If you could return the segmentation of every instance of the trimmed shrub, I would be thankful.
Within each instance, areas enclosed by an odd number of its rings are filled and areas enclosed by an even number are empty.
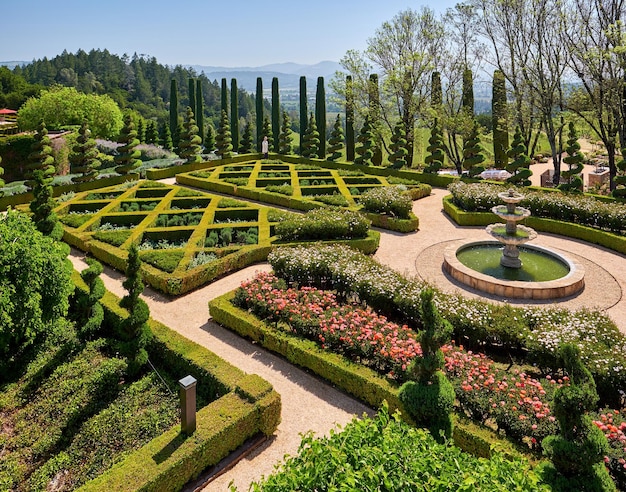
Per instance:
[[[296,216],[276,225],[275,233],[280,241],[294,241],[317,240],[363,238],[367,236],[370,224],[368,220],[357,212],[334,208],[312,210],[303,215]]]
[[[378,187],[372,188],[361,194],[359,203],[363,205],[364,211],[389,215],[403,219],[408,219],[412,210],[412,200],[399,186],[391,186],[389,187]]]

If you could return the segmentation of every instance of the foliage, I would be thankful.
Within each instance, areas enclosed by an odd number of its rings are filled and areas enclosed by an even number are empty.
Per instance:
[[[198,130],[191,107],[187,107],[185,118],[180,136],[179,149],[179,156],[183,159],[185,159],[187,164],[202,162],[201,151],[201,139],[198,135]]]
[[[463,144],[463,168],[468,172],[470,177],[477,177],[486,169],[480,164],[485,160],[480,143],[480,133],[478,123],[474,121],[474,123],[470,132]]]
[[[569,129],[566,151],[568,155],[563,158],[563,162],[569,166],[569,170],[561,172],[561,176],[564,181],[559,184],[558,188],[565,191],[578,191],[582,192],[583,186],[582,172],[584,168],[584,162],[585,158],[580,150],[581,148],[578,142],[578,137],[574,123],[570,121],[568,129]]]
[[[287,112],[283,110],[282,117],[282,122],[281,131],[278,139],[279,143],[278,153],[285,155],[288,155],[292,153],[292,140],[291,121]]]
[[[89,290],[88,295],[80,298],[77,302],[74,311],[74,316],[77,323],[77,330],[81,338],[87,340],[95,338],[99,334],[104,318],[104,310],[99,301],[103,296],[105,292],[104,284],[100,276],[103,271],[103,267],[99,262],[92,258],[86,258],[87,268],[81,271],[80,275],[87,286]]]
[[[91,138],[91,131],[88,126],[86,119],[81,126],[77,140],[77,144],[73,147],[73,154],[70,155],[71,172],[78,175],[72,178],[72,181],[76,183],[93,181],[97,179],[98,173],[97,169],[101,164],[98,158],[98,152],[96,148],[95,140]]]
[[[272,126],[269,118],[267,116],[263,119],[262,130],[262,136],[267,138],[268,146],[268,150],[271,150],[273,147],[274,139]]]
[[[218,230],[214,229],[208,232],[203,245],[208,248],[219,247],[226,247],[233,244],[244,245],[251,245],[258,244],[258,227],[250,227],[244,230],[234,230],[230,227],[226,227]]]
[[[73,288],[70,278],[71,266],[66,259],[69,251],[67,246],[41,234],[25,214],[10,211],[0,218],[0,352],[4,362],[46,335],[46,330],[67,313],[68,307],[68,298]]]
[[[493,142],[495,167],[499,169],[504,169],[508,161],[506,153],[509,147],[509,142],[507,118],[507,99],[505,81],[505,77],[502,71],[495,69],[493,77],[492,96]]]
[[[227,159],[231,157],[233,148],[230,127],[228,120],[228,115],[226,111],[222,110],[221,114],[220,123],[217,133],[216,142],[216,148],[217,146],[216,154],[218,155],[223,159]]]
[[[32,190],[35,184],[34,175],[35,171],[40,171],[42,180],[45,185],[51,184],[55,173],[54,162],[52,155],[52,150],[45,123],[42,119],[38,125],[34,140],[31,146],[30,153],[28,157],[29,164],[26,166],[28,179],[25,184]]]
[[[179,126],[178,105],[178,81],[175,79],[171,79],[170,84],[169,124],[168,126],[171,136],[173,145],[169,148],[178,147]],[[175,136],[176,140],[174,141]]]
[[[261,144],[263,140],[264,133],[263,122],[264,124],[263,87],[262,77],[257,77],[256,89],[255,98],[255,107],[256,129],[256,146],[257,152],[261,152]]]
[[[202,145],[205,136],[204,123],[204,102],[202,86],[202,82],[199,78],[196,81],[196,106],[194,109],[194,115],[199,129],[198,131],[198,135],[200,138],[200,145]]]
[[[21,128],[28,130],[35,130],[42,118],[50,128],[58,129],[70,125],[81,125],[85,119],[96,137],[109,138],[116,136],[122,127],[122,113],[116,102],[107,95],[84,94],[79,92],[74,87],[67,87],[55,86],[41,92],[39,98],[29,98],[18,112],[18,122]]]
[[[365,211],[375,213],[391,215],[403,219],[408,219],[412,210],[412,201],[408,195],[397,186],[387,186],[383,187],[374,187],[361,194],[359,203],[362,204]]]
[[[4,170],[0,165],[0,188],[3,188],[5,185],[5,183],[3,179],[2,178],[3,173],[4,175]],[[4,196],[3,195],[3,193],[1,190],[0,192],[0,197]],[[2,158],[0,155],[0,163],[2,162]]]
[[[252,143],[253,145],[252,136],[252,131],[251,124],[247,121],[244,127],[239,149],[238,152],[242,154],[249,153],[252,151]]]
[[[146,135],[145,140],[146,144],[153,144],[153,145],[157,144],[158,138],[158,134],[157,123],[153,120],[148,120],[146,128]]]
[[[206,134],[204,140],[204,147],[207,152],[213,152],[216,148],[216,140],[215,131],[212,125],[210,123],[206,129]]]
[[[346,115],[346,161],[354,161],[355,153],[355,132],[354,128],[355,118],[355,103],[352,76],[347,74],[346,79],[345,109]]]
[[[311,111],[305,134],[301,140],[301,152],[304,158],[318,158],[319,142],[319,132],[318,134],[315,118]]]
[[[425,159],[425,165],[424,172],[436,174],[443,165],[444,158],[442,134],[441,130],[438,124],[438,119],[435,117],[431,129],[431,135],[427,149],[429,153]]]
[[[52,159],[50,152],[49,141],[46,128],[43,121],[39,127],[31,152],[29,156],[33,161],[29,167],[32,171],[32,179],[28,181],[32,188],[34,197],[29,206],[30,209],[33,214],[33,220],[38,230],[42,233],[56,240],[60,240],[64,231],[58,220],[57,216],[53,211],[57,204],[52,197],[53,193],[51,183],[54,172],[54,168],[51,163]]]
[[[237,86],[237,81],[236,77],[231,79],[230,100],[230,125],[232,140],[232,145],[235,152],[239,147],[240,143],[239,120],[239,115],[238,98],[239,96]]]
[[[200,252],[195,255],[193,259],[189,263],[187,268],[190,270],[197,267],[217,260],[218,258],[214,253],[208,252]]]
[[[357,165],[370,166],[372,165],[372,158],[374,155],[374,151],[375,143],[369,118],[369,116],[366,116],[365,120],[357,139],[359,145],[357,145],[355,151],[358,155],[353,162]]]
[[[507,182],[518,186],[528,186],[532,183],[529,178],[533,172],[529,169],[531,161],[527,154],[527,150],[523,140],[523,136],[519,126],[516,127],[511,147],[505,156],[513,160],[505,166],[506,170],[512,174],[507,180]]]
[[[299,80],[299,131],[301,138],[301,144],[298,152],[301,156],[303,154],[302,139],[306,132],[308,123],[307,116],[309,113],[308,109],[307,90],[307,81],[306,76],[301,76]]]
[[[369,229],[369,221],[357,212],[335,208],[313,209],[305,214],[295,216],[288,220],[276,224],[275,232],[279,240],[286,241],[318,240],[360,238],[365,237]]]
[[[391,140],[391,153],[388,158],[391,166],[394,169],[400,169],[407,166],[407,162],[406,157],[408,153],[406,146],[407,146],[406,135],[404,131],[404,125],[399,121],[394,128]]]
[[[273,77],[271,87],[271,120],[272,136],[270,149],[278,153],[280,152],[280,113],[279,90],[278,77]]]
[[[117,149],[117,155],[115,156],[116,172],[123,175],[131,173],[138,167],[140,163],[139,159],[140,153],[136,148],[140,143],[137,137],[137,133],[135,129],[131,114],[127,113],[124,118],[124,125],[118,137],[117,141],[120,145]]]
[[[398,418],[389,415],[387,407],[383,406],[374,418],[354,419],[340,431],[332,431],[328,437],[316,438],[310,433],[303,437],[297,456],[290,457],[271,475],[252,485],[254,491],[334,490],[447,491],[469,490],[512,491],[532,491],[545,490],[535,473],[530,470],[527,464],[520,461],[509,461],[497,453],[488,460],[464,454],[458,448],[445,444],[436,443],[425,431],[408,426]]]
[[[321,159],[325,159],[326,155],[326,100],[324,82],[324,77],[320,76],[317,79],[316,91],[315,102],[316,100],[315,113],[315,120],[319,136],[318,148],[316,152],[317,157]]]
[[[155,250],[153,251],[147,251],[142,253],[141,257],[142,261],[168,273],[172,273],[178,266],[184,254],[184,251],[170,251],[172,250],[164,251]]]
[[[335,161],[341,157],[342,155],[343,144],[344,138],[341,120],[341,116],[338,112],[329,140],[328,154],[329,152],[328,160]]]

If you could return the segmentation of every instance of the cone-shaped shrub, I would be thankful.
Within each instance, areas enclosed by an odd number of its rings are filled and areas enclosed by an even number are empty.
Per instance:
[[[98,175],[98,168],[101,164],[97,158],[98,154],[95,140],[91,138],[91,132],[88,127],[88,122],[84,120],[79,131],[75,146],[73,148],[73,154],[70,155],[70,168],[72,174],[78,174],[71,179],[75,183],[94,181]]]
[[[388,157],[390,165],[394,169],[400,169],[407,165],[407,156],[408,154],[406,136],[403,123],[400,121],[395,125],[391,139],[391,143],[390,147],[392,152]]]
[[[309,120],[307,125],[307,129],[302,140],[301,147],[302,145],[302,155],[307,158],[317,158],[318,156],[317,152],[319,151],[319,134],[317,130],[317,125],[313,114],[311,111]]]
[[[88,268],[81,271],[80,276],[89,288],[88,295],[80,298],[76,309],[77,313],[76,318],[77,325],[80,337],[84,340],[94,339],[98,334],[104,319],[104,309],[99,301],[103,296],[105,292],[105,286],[100,276],[103,271],[103,267],[99,262],[92,258],[85,258]]]
[[[442,132],[438,124],[438,119],[435,117],[431,129],[431,135],[427,149],[429,153],[425,158],[425,164],[424,172],[429,173],[436,174],[443,165],[444,157]]]
[[[33,178],[34,184],[32,189],[34,198],[30,205],[30,209],[33,214],[32,219],[38,229],[41,233],[50,237],[56,240],[61,240],[63,233],[63,228],[56,215],[53,211],[57,203],[53,200],[53,189],[45,177],[44,172],[40,170],[35,170]]]
[[[164,122],[161,126],[159,133],[159,143],[163,148],[171,151],[173,147],[172,136],[169,125]]]
[[[279,137],[279,153],[284,155],[288,155],[292,153],[292,138],[291,121],[287,112],[283,110],[282,118],[282,122],[281,131]]]
[[[206,129],[206,133],[204,141],[205,149],[208,152],[213,152],[216,148],[216,143],[215,130],[210,122]]]
[[[181,158],[186,160],[186,163],[191,163],[202,162],[201,153],[201,138],[197,135],[198,130],[191,107],[188,107],[186,111],[185,120],[183,124],[179,146],[179,154]]]
[[[374,150],[375,143],[369,119],[369,116],[366,116],[363,126],[357,139],[358,144],[355,150],[357,155],[354,162],[355,164],[360,165],[371,166],[374,153],[373,148]]]
[[[268,143],[268,149],[271,151],[273,147],[273,133],[271,123],[269,117],[266,116],[263,121],[262,132],[262,137],[267,137]]]
[[[482,163],[485,159],[482,148],[480,144],[480,135],[478,123],[475,122],[470,132],[464,140],[463,151],[463,168],[469,173],[470,177],[475,177],[480,175],[485,169]]]
[[[240,144],[239,153],[245,154],[246,153],[250,153],[252,150],[252,129],[250,123],[246,122],[243,132]]]
[[[523,140],[520,128],[517,125],[511,146],[511,147],[507,153],[507,157],[512,160],[506,165],[506,169],[511,175],[506,181],[510,183],[519,186],[530,186],[531,182],[529,178],[532,174],[532,172],[529,168],[531,160],[527,154],[526,155],[527,150]]]
[[[561,172],[562,181],[558,188],[564,191],[583,191],[583,183],[582,174],[584,167],[584,162],[585,158],[581,151],[581,147],[578,141],[578,136],[573,122],[570,122],[568,129],[569,130],[566,150],[567,154],[563,159],[564,163],[568,164],[569,170]]]
[[[153,120],[149,120],[146,127],[146,139],[145,139],[147,144],[156,144],[158,139],[158,134],[157,125],[155,121]]]
[[[117,148],[118,153],[114,159],[117,165],[116,172],[123,175],[129,174],[140,165],[140,152],[134,149],[139,143],[132,119],[131,115],[127,113],[124,118],[124,124],[117,141],[121,146]]]
[[[28,157],[29,162],[26,167],[26,175],[27,179],[26,184],[31,190],[35,186],[34,175],[35,171],[41,171],[42,174],[41,179],[44,185],[48,185],[52,183],[55,172],[54,161],[52,154],[52,149],[45,124],[42,119],[34,136],[34,141],[31,147],[31,151]]]
[[[342,153],[344,138],[341,117],[338,113],[330,136],[329,143],[328,151],[330,155],[328,156],[328,160],[335,161],[341,157]]]
[[[215,153],[220,156],[223,160],[231,157],[233,148],[227,112],[222,110],[221,114],[220,125],[217,133],[216,144],[217,149]]]

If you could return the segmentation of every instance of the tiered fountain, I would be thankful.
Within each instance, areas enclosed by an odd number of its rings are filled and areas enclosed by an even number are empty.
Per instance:
[[[537,246],[523,245],[537,237],[536,231],[531,228],[517,223],[530,216],[530,211],[517,205],[524,197],[512,189],[497,195],[506,203],[492,208],[492,212],[506,222],[488,225],[486,231],[498,241],[457,241],[446,249],[444,256],[444,270],[458,281],[473,288],[490,294],[507,298],[516,298],[546,300],[571,296],[581,291],[584,287],[584,269],[580,264],[547,248]]]

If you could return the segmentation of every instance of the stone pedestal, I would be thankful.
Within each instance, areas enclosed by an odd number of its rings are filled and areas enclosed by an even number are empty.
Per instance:
[[[609,181],[609,169],[602,168],[597,171],[595,171],[588,173],[588,187],[592,188],[601,186]]]

